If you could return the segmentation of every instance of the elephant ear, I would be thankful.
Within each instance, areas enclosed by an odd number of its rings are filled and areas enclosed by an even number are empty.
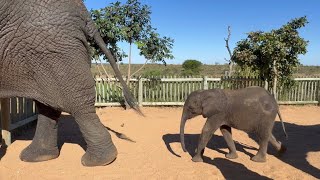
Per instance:
[[[227,99],[225,95],[222,90],[218,89],[213,89],[215,90],[209,90],[205,93],[203,95],[201,98],[202,100],[202,114],[204,118],[210,117],[216,114],[219,114],[225,112],[226,110]]]

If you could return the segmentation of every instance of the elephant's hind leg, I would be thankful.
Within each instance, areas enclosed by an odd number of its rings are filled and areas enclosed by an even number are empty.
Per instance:
[[[37,162],[44,161],[56,158],[59,156],[59,151],[57,143],[57,136],[58,130],[57,125],[57,121],[60,116],[61,112],[53,109],[41,103],[37,102],[36,103],[39,112],[36,130],[32,143],[21,152],[20,157],[21,161],[32,162]]]
[[[229,159],[234,159],[238,157],[236,150],[235,144],[232,138],[232,136],[231,127],[224,125],[223,124],[220,128],[221,133],[222,133],[225,140],[228,146],[229,151],[230,152],[226,154],[225,157]]]
[[[280,142],[276,140],[276,139],[271,133],[270,139],[269,137],[269,142],[275,147],[278,153],[278,156],[280,156],[284,153],[285,153],[287,148]]]
[[[252,161],[259,162],[266,162],[266,157],[268,145],[269,139],[271,135],[272,127],[271,125],[262,125],[258,127],[259,131],[257,133],[259,144],[259,149],[256,155],[251,158]]]
[[[115,146],[112,141],[110,134],[100,121],[96,113],[93,104],[92,107],[88,108],[84,111],[72,113],[76,120],[87,144],[87,149],[81,160],[82,164],[85,166],[99,166],[106,165],[112,163],[116,159],[117,155],[117,150]]]

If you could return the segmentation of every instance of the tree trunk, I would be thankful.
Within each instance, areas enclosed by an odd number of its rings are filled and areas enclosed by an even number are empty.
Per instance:
[[[131,61],[132,51],[131,53],[132,49],[132,44],[130,41],[129,53],[128,64],[128,69],[127,80],[127,84],[128,86],[130,81],[131,75]]]
[[[273,82],[273,94],[275,99],[277,100],[277,78],[278,74],[276,66],[276,62],[274,59],[273,64],[273,69],[274,73]]]
[[[232,27],[228,26],[228,36],[226,40],[225,38],[225,41],[226,45],[225,45],[228,51],[230,57],[229,64],[229,69],[228,76],[231,77],[233,73],[233,67],[234,63],[232,59],[232,54],[229,46],[229,42],[231,34],[231,28]]]
[[[229,71],[228,76],[231,77],[233,73],[233,69],[234,61],[233,63],[232,59],[230,59],[229,67]]]
[[[128,68],[127,81],[126,81],[129,88],[130,90],[129,82],[130,84],[131,74],[131,64],[132,48],[132,44],[130,41],[129,45],[130,43],[129,51],[128,64]],[[130,107],[125,98],[124,97],[126,109],[130,109]]]

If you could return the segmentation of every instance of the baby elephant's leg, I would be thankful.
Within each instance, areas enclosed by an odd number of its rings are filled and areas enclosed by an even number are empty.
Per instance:
[[[235,144],[232,138],[232,136],[231,127],[227,126],[228,125],[224,125],[220,127],[221,133],[222,133],[225,140],[228,146],[229,152],[229,153],[225,155],[227,157],[225,158],[234,159],[238,157],[236,150]]]
[[[269,139],[272,133],[272,128],[271,124],[270,126],[264,124],[264,125],[265,126],[261,125],[260,126],[256,128],[260,130],[256,132],[257,134],[258,139],[259,143],[259,149],[256,155],[251,158],[252,161],[259,162],[266,162],[266,157],[268,145]]]
[[[285,151],[286,153],[286,147],[284,145],[283,146],[281,142],[277,141],[275,137],[271,134],[270,139],[269,137],[269,142],[275,147],[278,152],[278,156],[281,156]]]

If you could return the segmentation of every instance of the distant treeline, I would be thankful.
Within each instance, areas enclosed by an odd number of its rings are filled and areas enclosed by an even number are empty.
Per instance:
[[[183,74],[183,70],[182,65],[171,65],[169,64],[165,66],[166,65],[158,64],[148,64],[144,66],[144,68],[136,73],[135,76],[145,76],[143,77],[152,76],[182,76]],[[201,68],[200,75],[198,76],[220,77],[225,75],[225,72],[229,69],[228,65],[202,65]],[[304,66],[302,65],[297,68],[296,74],[295,72],[294,77],[320,77],[320,66]],[[124,64],[119,65],[119,67],[121,72],[125,77],[127,74],[127,69],[128,65]],[[100,74],[98,69],[96,65],[92,63],[91,70],[93,74],[94,75],[98,75]],[[138,69],[142,67],[142,64],[132,64],[131,66],[132,72],[136,72]],[[107,72],[108,73],[113,76],[113,71],[110,65],[106,64],[102,65],[104,66]],[[103,73],[103,69],[99,66],[100,72]]]

